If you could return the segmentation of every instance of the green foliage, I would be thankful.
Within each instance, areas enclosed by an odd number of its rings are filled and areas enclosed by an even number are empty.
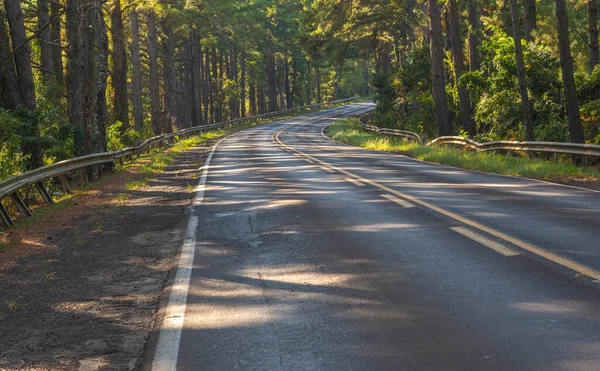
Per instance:
[[[125,133],[121,134],[122,130],[122,124],[119,120],[113,124],[107,127],[107,147],[109,151],[114,151],[128,147],[134,146],[138,144],[142,141],[142,135],[133,128],[129,128]]]
[[[407,154],[420,160],[434,162],[474,170],[507,175],[517,175],[550,180],[568,175],[600,178],[600,171],[591,167],[580,167],[570,163],[560,163],[539,159],[531,159],[527,157],[513,154],[504,155],[491,152],[472,152],[450,147],[427,146],[407,142],[396,138],[384,136],[362,130],[357,119],[347,119],[337,121],[329,126],[329,135],[335,140],[373,150],[396,152]]]
[[[16,116],[9,112],[2,109],[0,109],[0,138],[2,138],[2,142],[0,142],[0,180],[23,172],[26,168],[26,162],[27,158],[22,154],[21,147],[21,139],[18,134],[20,131],[21,122]]]

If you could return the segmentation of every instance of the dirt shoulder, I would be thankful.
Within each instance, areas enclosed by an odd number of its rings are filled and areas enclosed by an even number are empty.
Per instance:
[[[72,199],[65,205],[49,206],[49,213],[32,225],[5,232],[4,238],[10,241],[11,248],[0,253],[0,370],[127,370],[137,368],[140,364],[146,338],[153,325],[157,304],[185,232],[186,220],[185,210],[192,197],[192,190],[197,182],[198,170],[208,152],[208,147],[196,147],[180,154],[162,174],[148,181],[148,186],[128,191],[124,184],[137,180],[141,175],[126,171],[107,176],[90,190]]]

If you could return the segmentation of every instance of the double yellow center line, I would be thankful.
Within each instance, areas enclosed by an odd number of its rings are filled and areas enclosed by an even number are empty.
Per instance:
[[[405,207],[413,206],[412,204],[421,206],[450,218],[458,222],[485,233],[505,241],[524,250],[567,268],[596,280],[600,280],[600,272],[581,264],[548,251],[529,243],[455,213],[409,195],[398,191],[372,180],[364,178],[356,174],[323,161],[289,146],[281,141],[280,136],[284,131],[292,127],[292,126],[280,130],[273,135],[273,141],[281,147],[312,161],[329,172],[338,172],[346,176],[346,180],[355,184],[369,185],[377,188],[395,196],[393,200],[388,194],[386,198]],[[506,256],[512,256],[518,254],[513,251],[473,232],[470,233],[463,228],[454,229],[452,230],[474,240],[473,235],[480,241],[486,242],[486,246],[492,245],[496,248],[489,247],[495,250]]]

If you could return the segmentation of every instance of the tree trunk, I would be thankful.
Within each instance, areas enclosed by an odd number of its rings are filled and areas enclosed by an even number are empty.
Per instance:
[[[241,74],[240,87],[241,113],[240,111],[241,117],[246,117],[246,61],[246,54],[245,50],[242,50],[241,55]]]
[[[185,67],[186,79],[185,77],[187,114],[190,121],[186,122],[186,127],[198,126],[196,107],[195,85],[194,83],[195,79],[194,72],[194,48],[193,44],[195,39],[194,32],[190,32],[188,43],[186,50],[186,62]]]
[[[365,87],[364,88],[364,92],[365,96],[368,96],[370,94],[369,89],[369,75],[367,61],[363,61],[363,75]]]
[[[150,101],[152,126],[156,135],[161,134],[163,129],[160,117],[161,110],[159,80],[158,53],[158,49],[156,29],[156,16],[154,12],[150,10],[147,14],[148,40],[149,75],[149,85]]]
[[[162,25],[163,31],[165,36],[163,43],[163,79],[165,88],[164,89],[164,105],[166,112],[166,133],[172,133],[174,125],[177,128],[177,95],[176,78],[174,36],[172,26],[165,20]]]
[[[559,48],[565,96],[566,100],[566,108],[569,126],[569,130],[572,143],[584,143],[584,137],[581,122],[576,87],[574,79],[573,64],[570,45],[568,17],[567,11],[566,0],[556,0],[556,8]]]
[[[523,56],[519,26],[519,18],[516,0],[511,0],[510,7],[511,5],[511,12],[513,35],[514,40],[518,82],[524,121],[526,140],[531,141],[535,140],[533,125],[533,114],[531,105],[529,99],[526,83]]]
[[[28,43],[21,5],[19,0],[5,0],[5,8],[12,41],[14,58],[17,75],[17,79],[21,101],[24,108],[31,111],[37,111],[34,79],[31,64],[31,49]],[[41,150],[38,143],[39,137],[39,124],[37,119],[32,119],[30,125],[24,128],[23,137],[24,137],[23,146],[24,153],[30,156],[28,163],[28,168],[33,169],[43,165],[43,160]]]
[[[321,103],[322,102],[321,91],[321,71],[319,66],[316,66],[316,78],[317,96],[317,103]]]
[[[479,33],[480,27],[480,14],[478,8],[474,0],[470,0],[469,3],[468,13],[469,27],[468,39],[469,43],[469,71],[474,72],[480,68],[480,63],[479,52],[478,48],[480,44],[480,37]]]
[[[209,115],[210,85],[210,69],[209,50],[207,47],[202,57],[203,61],[203,80],[202,82],[203,86],[202,90],[203,106],[203,114],[204,122],[208,124],[210,123]]]
[[[590,71],[593,71],[594,67],[599,64],[599,54],[598,33],[598,29],[597,22],[598,24],[597,4],[596,0],[587,0],[588,24],[589,51],[589,59]]]
[[[258,114],[257,110],[256,99],[256,85],[255,83],[251,83],[249,87],[249,104],[250,116],[254,116]]]
[[[536,0],[523,0],[524,6],[524,20],[523,20],[525,32],[525,40],[529,42],[533,41],[533,37],[532,33],[536,28],[536,20],[537,16],[536,5]]]
[[[141,59],[140,56],[140,42],[138,18],[137,12],[134,7],[130,14],[131,40],[131,52],[132,74],[132,100],[134,119],[135,130],[140,132],[144,129],[143,114],[142,85]]]
[[[284,74],[285,94],[286,108],[289,109],[293,108],[293,96],[291,88],[290,79],[290,73],[289,62],[286,56],[284,63]]]
[[[123,17],[121,7],[121,0],[114,0],[114,4],[111,13],[111,33],[113,46],[112,48],[113,70],[112,78],[113,98],[114,119],[122,123],[122,129],[123,134],[129,127],[129,113],[127,87],[127,58],[125,46],[125,38],[123,22]]]
[[[93,12],[93,23],[97,40],[97,48],[96,62],[97,66],[96,85],[96,100],[95,125],[97,132],[97,145],[96,147],[99,152],[103,152],[107,151],[107,146],[106,127],[108,123],[108,117],[106,93],[108,74],[108,41],[107,28],[104,19],[101,0],[95,0]],[[128,100],[125,97],[125,102]]]
[[[449,27],[448,32],[451,44],[451,49],[453,57],[455,73],[455,77],[458,93],[460,111],[464,130],[472,137],[475,133],[475,124],[471,115],[471,103],[468,90],[458,84],[460,78],[465,69],[463,50],[463,44],[460,36],[458,11],[457,7],[456,0],[449,0],[448,16],[449,18]]]
[[[268,106],[268,110],[271,112],[277,111],[277,101],[278,97],[277,92],[277,80],[276,73],[275,60],[273,56],[267,56],[268,60],[267,61],[267,67],[268,89],[268,95],[269,99]]]
[[[447,99],[445,88],[444,67],[444,53],[442,43],[442,35],[441,12],[438,0],[428,0],[428,11],[430,23],[430,47],[432,75],[432,90],[434,101],[436,120],[439,136],[452,135],[452,129],[450,125],[448,114]]]
[[[50,38],[52,43],[51,47],[52,63],[53,70],[55,73],[55,79],[62,87],[64,76],[62,56],[61,23],[61,18],[59,14],[62,12],[61,5],[58,1],[52,1],[50,6],[52,22],[50,32]]]
[[[38,36],[40,52],[40,61],[42,80],[43,83],[47,88],[53,80],[52,70],[53,71],[52,47],[48,44],[51,40],[51,30],[49,26],[50,22],[49,5],[48,0],[38,0],[37,3],[38,27]]]
[[[66,7],[66,22],[67,20],[66,34],[67,42],[69,46],[69,57],[67,60],[67,70],[66,81],[69,122],[74,132],[74,155],[79,156],[84,154],[84,136],[85,129],[84,116],[84,85],[86,78],[86,72],[87,58],[86,54],[87,48],[84,32],[85,28],[85,24],[84,8],[80,0],[67,0]]]
[[[191,65],[194,91],[194,111],[195,115],[194,126],[203,124],[202,114],[201,99],[201,86],[200,63],[201,56],[200,45],[200,41],[198,37],[198,31],[194,28],[190,33],[190,39],[192,55],[192,61]]]
[[[0,107],[11,110],[15,108],[21,103],[20,98],[17,77],[13,58],[2,57],[0,60]],[[4,10],[0,8],[0,55],[5,56],[11,55],[12,51],[10,45],[9,34],[7,29]]]

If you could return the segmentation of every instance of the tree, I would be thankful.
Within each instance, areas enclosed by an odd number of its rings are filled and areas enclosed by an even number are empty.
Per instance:
[[[447,103],[447,98],[445,88],[444,55],[442,40],[442,35],[441,12],[438,0],[428,0],[428,11],[430,23],[430,44],[432,79],[432,90],[435,107],[435,113],[438,131],[439,136],[452,135],[452,129],[450,125]]]
[[[579,105],[577,95],[574,77],[573,64],[569,34],[569,27],[566,0],[556,0],[556,11],[560,57],[567,115],[571,142],[576,143],[584,143],[584,138],[579,109]]]
[[[598,28],[597,24],[598,22],[597,5],[596,0],[587,0],[588,26],[589,50],[589,59],[590,71],[593,71],[594,67],[599,64],[599,59]]]
[[[469,94],[466,88],[458,83],[458,81],[461,77],[465,68],[464,64],[463,43],[460,36],[458,11],[457,7],[456,0],[449,0],[448,16],[449,20],[449,27],[448,32],[451,43],[455,74],[455,80],[457,83],[458,88],[459,104],[464,130],[472,137],[475,133],[475,124],[471,115],[471,103]]]
[[[519,21],[518,10],[516,0],[511,0],[511,12],[513,37],[515,48],[515,54],[519,92],[521,99],[521,103],[523,114],[523,120],[525,128],[526,140],[529,141],[535,141],[535,136],[533,126],[533,115],[526,84],[524,61],[519,28]]]
[[[113,101],[113,113],[114,119],[122,123],[122,133],[126,132],[129,127],[129,112],[127,78],[127,55],[125,45],[125,37],[123,21],[123,16],[121,6],[121,0],[114,0],[113,6],[110,15],[111,19],[112,53],[113,66],[112,75],[112,87],[114,92]]]

